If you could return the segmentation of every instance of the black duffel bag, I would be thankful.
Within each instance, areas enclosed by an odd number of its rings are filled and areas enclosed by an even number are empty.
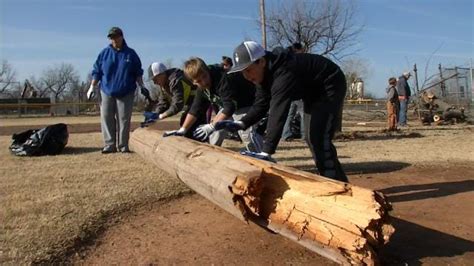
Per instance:
[[[69,135],[66,123],[57,124],[51,125],[41,129],[34,129],[25,131],[12,136],[13,141],[9,148],[14,155],[21,156],[31,156],[52,155],[56,155],[61,153],[67,144]]]

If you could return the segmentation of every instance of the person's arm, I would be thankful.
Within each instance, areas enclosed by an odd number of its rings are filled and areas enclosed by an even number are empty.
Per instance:
[[[184,132],[187,132],[194,124],[197,120],[197,117],[194,115],[190,113],[188,113],[182,125],[180,130],[184,130]]]
[[[164,119],[164,118],[172,116],[176,114],[182,110],[184,106],[184,90],[183,85],[181,81],[178,81],[170,90],[172,94],[172,97],[170,105],[168,109],[162,113],[160,115],[160,119]]]
[[[165,93],[161,87],[159,88],[158,89],[158,95],[157,112],[161,114],[162,113],[168,109],[169,105],[169,101],[165,94]]]
[[[274,73],[276,77],[271,88],[271,97],[268,121],[267,124],[267,131],[262,151],[269,154],[275,153],[275,151],[281,137],[284,125],[288,116],[291,100],[292,93],[296,90],[297,84],[296,76],[291,72],[287,70],[284,70],[279,73]]]
[[[257,87],[255,95],[255,101],[246,114],[241,120],[244,124],[246,129],[256,123],[264,117],[265,117],[269,108],[271,97],[270,89],[258,88]]]

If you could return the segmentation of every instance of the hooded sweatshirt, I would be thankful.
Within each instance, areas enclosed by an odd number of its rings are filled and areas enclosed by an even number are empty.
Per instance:
[[[135,91],[137,78],[143,75],[143,71],[140,59],[136,52],[128,46],[124,39],[123,43],[123,47],[119,50],[114,49],[111,45],[103,49],[98,56],[96,61],[93,67],[92,76],[94,80],[100,81],[101,90],[107,95],[114,97],[122,97]]]

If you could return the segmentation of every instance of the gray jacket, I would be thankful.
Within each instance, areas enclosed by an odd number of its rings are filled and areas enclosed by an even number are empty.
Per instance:
[[[390,86],[386,88],[387,98],[387,100],[393,103],[395,103],[399,101],[398,96],[398,94],[395,86]]]
[[[406,78],[402,75],[403,76],[400,76],[397,82],[397,91],[399,96],[406,96],[408,99],[411,95],[411,90]]]
[[[185,78],[182,70],[176,68],[172,68],[165,71],[165,72],[168,77],[168,86],[164,88],[160,88],[160,90],[157,107],[157,113],[166,113],[166,116],[171,116],[176,114],[182,110],[186,106],[188,108],[191,104],[193,100],[195,93],[195,87]]]

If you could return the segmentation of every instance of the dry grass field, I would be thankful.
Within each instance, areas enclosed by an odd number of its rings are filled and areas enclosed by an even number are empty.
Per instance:
[[[144,163],[137,154],[100,154],[102,142],[100,133],[70,134],[69,144],[62,155],[19,159],[9,154],[10,137],[0,136],[0,264],[18,264],[62,262],[72,260],[77,263],[94,264],[219,264],[225,261],[232,264],[242,262],[243,254],[256,255],[243,259],[250,264],[268,263],[268,257],[276,253],[273,263],[308,264],[329,264],[327,260],[307,251],[295,244],[251,226],[236,224],[235,219],[196,195],[179,200],[172,200],[192,192],[179,181],[169,177],[151,165]],[[431,264],[466,264],[474,259],[474,236],[471,232],[474,225],[474,131],[471,125],[439,127],[412,127],[399,133],[387,134],[370,127],[346,128],[344,134],[335,142],[342,163],[352,183],[384,192],[394,204],[394,221],[398,232],[385,252],[389,263],[421,262]],[[314,164],[303,141],[282,142],[275,157],[279,163],[314,172]],[[239,143],[227,140],[224,146],[237,151]]]

